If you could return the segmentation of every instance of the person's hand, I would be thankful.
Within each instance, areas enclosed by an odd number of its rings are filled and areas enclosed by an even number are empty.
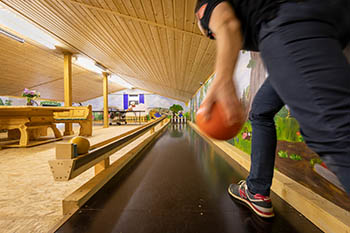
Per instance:
[[[222,79],[215,78],[201,106],[201,112],[202,110],[206,120],[210,119],[211,108],[215,102],[219,102],[224,108],[224,113],[225,117],[224,122],[225,125],[230,126],[238,122],[243,122],[245,118],[244,110],[236,94],[236,90],[232,79],[225,79],[228,81],[225,81]]]

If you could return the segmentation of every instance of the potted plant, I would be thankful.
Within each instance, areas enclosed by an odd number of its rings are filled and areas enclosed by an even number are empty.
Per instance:
[[[27,101],[27,105],[30,106],[34,105],[33,104],[33,101],[31,101],[39,97],[40,97],[40,93],[34,90],[30,90],[26,88],[25,88],[22,94],[23,97],[26,97]]]

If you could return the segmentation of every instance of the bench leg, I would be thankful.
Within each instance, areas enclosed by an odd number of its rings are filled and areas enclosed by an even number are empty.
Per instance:
[[[61,132],[59,131],[55,124],[53,124],[50,126],[53,131],[53,132],[55,136],[55,138],[61,138],[62,136]]]
[[[44,127],[46,128],[42,128],[40,131],[40,136],[47,136],[47,131],[48,127]]]
[[[65,129],[64,134],[65,136],[74,135],[74,133],[72,123],[65,123]]]
[[[92,120],[91,122],[89,121],[83,121],[85,122],[81,122],[79,123],[80,127],[80,130],[79,135],[82,136],[92,136]]]

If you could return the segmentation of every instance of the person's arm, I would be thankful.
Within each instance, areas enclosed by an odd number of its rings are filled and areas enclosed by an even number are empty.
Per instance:
[[[215,35],[217,47],[216,62],[215,70],[216,72],[216,76],[203,103],[204,111],[207,118],[210,118],[210,110],[214,102],[219,101],[224,105],[226,118],[228,124],[233,124],[234,122],[243,120],[244,116],[243,110],[236,93],[236,89],[233,80],[233,75],[239,52],[242,47],[242,37],[241,33],[240,22],[236,17],[231,5],[227,2],[222,2],[216,6],[212,13],[209,23],[209,27]]]

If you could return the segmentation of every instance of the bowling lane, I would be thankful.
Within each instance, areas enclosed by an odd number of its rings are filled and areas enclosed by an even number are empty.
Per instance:
[[[60,228],[57,232],[99,232],[134,233],[138,232],[151,233],[179,232],[190,233],[202,232],[223,233],[230,232],[241,233],[274,232],[278,233],[301,232],[315,233],[321,231],[275,195],[271,195],[276,211],[276,217],[271,220],[264,220],[252,213],[245,207],[238,203],[232,201],[227,193],[227,188],[230,183],[237,182],[247,173],[231,160],[223,155],[217,154],[208,143],[207,143],[188,126],[179,124],[174,124],[169,126],[167,131],[152,145],[122,171],[120,176],[113,178]]]

